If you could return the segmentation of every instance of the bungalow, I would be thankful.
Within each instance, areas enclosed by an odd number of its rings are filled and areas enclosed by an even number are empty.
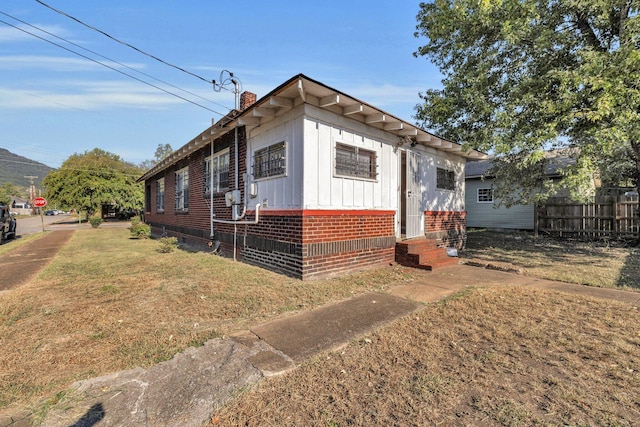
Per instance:
[[[466,159],[487,158],[485,154],[475,151],[464,152],[460,145],[446,141],[375,107],[300,74],[291,78],[260,99],[247,91],[240,94],[236,109],[146,172],[139,180],[145,182],[145,221],[151,225],[154,235],[170,235],[189,245],[207,245],[227,256],[302,279],[310,279],[373,266],[386,265],[396,260],[396,242],[418,237],[442,248],[463,246],[465,241],[464,168]]]

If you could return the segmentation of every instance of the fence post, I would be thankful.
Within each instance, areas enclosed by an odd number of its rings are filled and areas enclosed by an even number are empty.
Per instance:
[[[537,202],[534,202],[534,214],[535,212],[534,219],[534,238],[538,238],[539,236],[539,215],[540,215],[539,211],[539,207]]]
[[[618,223],[618,205],[616,200],[615,198],[612,202],[613,210],[612,214],[613,216],[613,240],[616,240],[618,237],[619,224]]]

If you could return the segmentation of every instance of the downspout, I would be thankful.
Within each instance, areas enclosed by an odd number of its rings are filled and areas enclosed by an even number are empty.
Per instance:
[[[234,131],[234,177],[235,181],[234,190],[238,190],[239,182],[239,173],[238,134],[238,128],[236,124]],[[239,81],[232,77],[231,81],[232,81],[234,85],[235,101],[235,108],[236,112],[239,112]],[[234,222],[233,254],[233,260],[236,261],[237,255],[237,226]],[[237,221],[237,205],[232,205],[232,219]]]
[[[237,225],[249,224],[258,224],[259,220],[259,212],[261,205],[260,203],[256,204],[255,209],[255,218],[252,220],[246,220],[242,221],[246,214],[247,208],[248,189],[246,188],[247,182],[245,178],[245,191],[242,212],[239,211],[240,204],[232,204],[232,220],[214,219],[213,206],[213,196],[211,191],[211,235],[213,239],[213,223],[234,224],[233,251],[233,258],[235,262],[237,258]],[[234,191],[239,191],[239,146],[238,125],[236,124],[234,131]],[[233,77],[231,80],[234,84],[235,102],[235,106],[236,114],[239,114],[240,102],[239,81]],[[213,160],[213,143],[212,141],[211,154]],[[211,174],[213,176],[212,167]]]
[[[213,240],[214,236],[214,224],[213,220],[214,216],[213,203],[213,190],[212,186],[213,182],[213,163],[214,145],[214,141],[212,138],[211,144],[209,169],[209,175],[210,207],[210,240]]]

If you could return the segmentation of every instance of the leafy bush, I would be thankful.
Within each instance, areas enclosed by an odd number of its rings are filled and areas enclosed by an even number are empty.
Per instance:
[[[151,234],[151,227],[138,219],[137,221],[132,221],[132,224],[130,228],[131,235],[133,238],[142,239],[149,238]]]
[[[101,217],[97,216],[94,216],[89,218],[89,223],[90,223],[92,228],[97,228],[102,224],[103,220]]]
[[[177,247],[178,241],[176,237],[164,237],[159,239],[160,245],[159,253],[169,253],[174,251]]]

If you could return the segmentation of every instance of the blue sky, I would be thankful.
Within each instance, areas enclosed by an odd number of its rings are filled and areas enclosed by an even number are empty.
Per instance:
[[[193,76],[170,67],[118,43],[32,0],[3,0],[0,4],[1,20],[106,64],[119,71],[110,69],[0,22],[0,147],[56,168],[72,154],[101,148],[136,164],[152,157],[158,144],[169,144],[176,150],[234,107],[234,96],[229,90],[214,91],[212,85],[199,78],[218,81],[222,70],[230,70],[242,82],[242,89],[257,93],[258,99],[292,76],[301,73],[406,120],[413,121],[414,107],[420,101],[419,92],[440,86],[441,75],[426,58],[414,58],[413,53],[426,40],[413,37],[420,2],[401,0],[395,2],[374,0],[360,1],[240,1],[92,0],[42,0],[43,2],[142,50],[197,75]],[[197,106],[119,73],[129,74],[201,105]],[[112,62],[59,39],[63,39],[117,62]],[[59,38],[41,32],[31,26],[47,31]]]

